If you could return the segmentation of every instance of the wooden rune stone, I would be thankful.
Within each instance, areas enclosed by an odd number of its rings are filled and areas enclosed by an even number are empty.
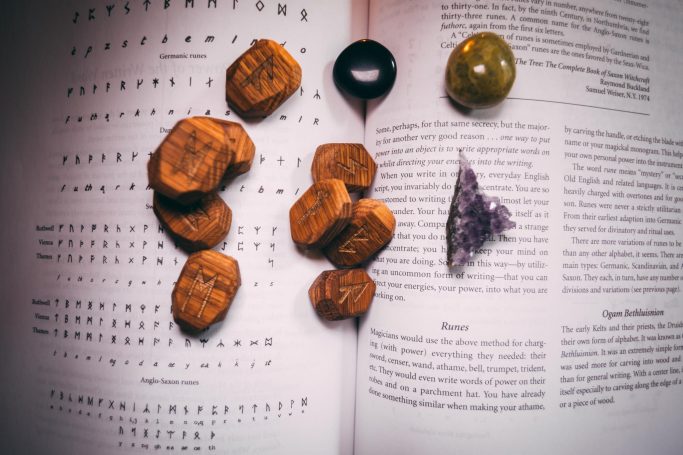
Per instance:
[[[301,82],[301,68],[294,58],[278,43],[271,40],[261,39],[234,61],[228,68],[226,72],[226,99],[229,105],[244,117],[265,117],[274,111],[297,90]]]
[[[229,121],[223,119],[204,117],[211,120],[222,127],[224,132],[224,138],[231,153],[232,159],[226,172],[230,176],[239,175],[248,172],[251,168],[255,154],[255,145],[242,126],[238,123]]]
[[[219,124],[208,118],[193,117],[181,120],[177,123],[152,155],[148,164],[148,177],[150,186],[160,193],[184,205],[192,204],[216,189],[233,157],[224,130]]]
[[[341,320],[356,317],[365,313],[369,308],[374,296],[376,285],[363,269],[350,269],[348,270],[335,270],[322,272],[310,287],[309,296],[314,308],[319,316],[329,321]]]
[[[366,261],[392,239],[396,223],[393,213],[382,201],[371,199],[361,199],[353,205],[351,221],[342,232],[329,243],[322,251],[336,267],[353,267]]]
[[[230,228],[232,215],[230,209],[220,197],[214,193],[208,195],[192,205],[184,206],[160,194],[155,192],[153,200],[153,211],[164,226],[174,238],[180,247],[189,252],[212,248],[225,238]]]
[[[230,257],[212,250],[204,250],[191,255],[183,267],[172,294],[172,311],[174,319],[178,325],[185,330],[193,332],[200,331],[219,321],[223,320],[241,283],[239,268],[237,261]]]
[[[374,178],[376,171],[376,164],[370,155],[362,144],[330,143],[321,145],[316,150],[311,169],[313,180],[317,181],[328,178],[336,178],[342,180],[350,193],[368,190]]]
[[[295,244],[307,249],[321,248],[344,229],[351,219],[352,207],[352,202],[343,182],[337,179],[326,179],[313,184],[292,206],[289,213],[291,236]]]

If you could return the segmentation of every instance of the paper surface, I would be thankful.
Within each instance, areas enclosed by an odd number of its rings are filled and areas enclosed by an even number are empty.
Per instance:
[[[677,47],[681,14],[679,6],[658,3],[638,6],[635,2],[374,2],[370,8],[370,35],[395,53],[400,71],[390,96],[369,106],[365,140],[379,167],[372,197],[383,198],[398,217],[394,240],[369,269],[378,286],[374,305],[360,326],[356,420],[356,454],[390,451],[397,453],[574,453],[584,451],[606,453],[681,453],[683,443],[673,424],[681,418],[681,320],[682,152],[679,109],[680,85],[672,82],[680,70]],[[517,79],[507,100],[491,109],[470,111],[454,106],[444,94],[444,66],[452,49],[465,37],[478,30],[496,31],[512,45],[517,61]],[[517,228],[488,241],[465,267],[446,268],[445,224],[457,174],[459,150],[468,158],[486,195],[498,196],[511,212]]]
[[[12,347],[7,383],[14,397],[7,401],[13,417],[11,445],[19,453],[147,453],[153,451],[347,453],[352,451],[356,336],[354,321],[329,326],[315,315],[307,295],[308,287],[328,265],[319,257],[299,253],[290,239],[288,209],[311,183],[310,161],[317,145],[326,142],[362,142],[363,126],[357,107],[341,98],[331,80],[333,58],[351,41],[366,33],[352,23],[366,24],[367,6],[360,3],[320,4],[308,2],[218,2],[114,2],[110,5],[73,2],[50,5],[28,4],[14,10],[16,29],[24,22],[32,35],[13,52],[31,67],[10,103],[30,106],[30,121],[20,125],[19,154],[2,156],[12,193],[4,193],[3,202],[21,213],[18,222],[4,239],[14,258],[5,297],[8,328]],[[243,282],[225,320],[196,337],[183,334],[170,316],[171,292],[187,256],[160,227],[151,209],[152,191],[147,188],[146,164],[150,155],[178,120],[192,115],[207,115],[242,123],[257,147],[252,171],[227,182],[219,194],[232,209],[233,223],[225,242],[214,248],[238,260]],[[281,43],[303,67],[302,87],[268,119],[244,122],[225,105],[225,68],[257,39],[270,38]],[[333,35],[326,32],[333,19],[337,26]]]
[[[8,116],[3,123],[2,187],[5,311],[3,320],[2,423],[8,435],[6,450],[13,453],[134,453],[195,451],[229,453],[424,453],[576,453],[682,453],[678,426],[681,404],[682,143],[679,129],[681,9],[672,2],[535,3],[531,2],[379,2],[363,3],[150,1],[90,5],[83,2],[44,6],[34,2],[5,6],[2,31],[13,67],[2,74]],[[243,283],[225,321],[198,337],[185,336],[171,321],[170,292],[186,257],[158,227],[147,188],[146,160],[177,120],[196,114],[241,121],[224,103],[224,69],[258,37],[279,40],[303,67],[302,89],[266,120],[243,123],[257,147],[252,171],[227,183],[220,193],[234,213],[227,241],[216,249],[239,260]],[[297,252],[289,237],[288,208],[310,184],[310,162],[317,145],[327,142],[363,142],[380,166],[370,197],[384,199],[398,218],[395,239],[367,268],[378,284],[375,300],[357,335],[354,322],[327,324],[316,318],[306,291],[320,271],[332,268],[323,257]],[[450,104],[443,86],[444,64],[456,43],[477,30],[497,31],[511,44],[517,58],[517,80],[507,100],[492,109],[468,112]],[[477,173],[482,190],[509,207],[519,227],[486,243],[467,266],[448,270],[445,265],[445,225],[461,149]],[[331,79],[333,60],[350,41],[364,36],[368,34],[391,49],[399,64],[396,84],[386,98],[369,102],[366,125],[360,103],[341,97]]]

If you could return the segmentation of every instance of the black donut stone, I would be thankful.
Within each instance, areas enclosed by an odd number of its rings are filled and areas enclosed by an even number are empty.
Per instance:
[[[353,43],[341,52],[335,62],[333,69],[333,76],[336,86],[353,97],[365,99],[377,98],[388,92],[393,86],[396,76],[397,69],[395,59],[389,50],[378,42],[366,38]]]

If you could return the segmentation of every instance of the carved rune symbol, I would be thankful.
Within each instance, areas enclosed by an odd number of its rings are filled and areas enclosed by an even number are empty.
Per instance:
[[[306,210],[302,216],[298,221],[298,224],[302,224],[306,219],[312,215],[322,206],[323,202],[330,194],[327,190],[318,190],[316,193],[316,199],[312,205]]]
[[[367,282],[358,283],[339,287],[339,292],[343,294],[339,301],[343,303],[351,296],[352,303],[357,302],[363,294],[369,283]]]
[[[202,266],[199,266],[197,273],[183,305],[181,311],[185,311],[188,303],[191,299],[194,293],[196,287],[201,299],[201,294],[203,291],[204,295],[200,308],[196,316],[197,318],[201,318],[203,312],[207,304],[217,280],[218,275],[215,275],[207,280],[204,276]]]
[[[357,169],[360,168],[366,170],[367,170],[367,166],[364,165],[358,161],[353,158],[349,157],[350,162],[351,160],[351,164],[350,166],[343,163],[339,161],[336,162],[337,166],[340,167],[347,172],[352,175],[355,175]]]
[[[340,246],[338,251],[341,253],[349,253],[354,254],[357,252],[355,247],[351,245],[355,242],[365,242],[369,241],[369,237],[365,224],[364,226],[359,227],[358,231],[345,242]]]
[[[210,220],[210,216],[201,208],[197,208],[193,213],[190,213],[184,216],[184,220],[188,223],[192,230],[199,230],[199,223],[200,219],[205,219]]]
[[[193,130],[185,144],[183,156],[180,164],[175,168],[175,172],[184,171],[189,177],[193,177],[207,154],[211,151],[213,143],[212,141],[204,144],[204,146],[198,149],[197,144],[196,130]]]
[[[274,80],[274,70],[273,55],[270,55],[257,67],[253,70],[249,76],[241,83],[241,87],[243,88],[251,84],[253,84],[257,91],[261,91],[261,76],[265,69],[265,71],[270,80]]]

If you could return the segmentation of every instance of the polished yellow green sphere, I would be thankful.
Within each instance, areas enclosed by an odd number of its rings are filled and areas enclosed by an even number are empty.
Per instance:
[[[448,60],[446,72],[446,89],[449,96],[456,102],[468,108],[484,108],[493,106],[503,101],[508,94],[515,80],[515,59],[511,49],[503,39],[495,33],[481,32],[469,37],[459,44],[452,52]]]

